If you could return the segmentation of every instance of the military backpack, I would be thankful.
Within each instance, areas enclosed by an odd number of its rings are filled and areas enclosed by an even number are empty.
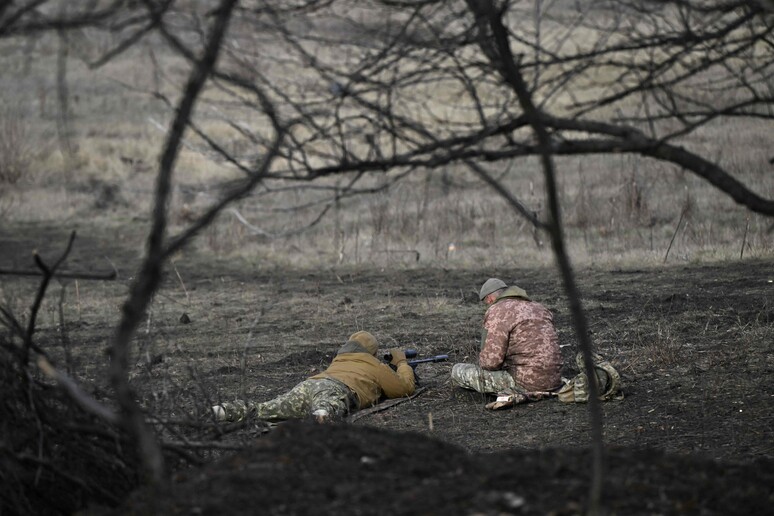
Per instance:
[[[599,390],[599,399],[603,401],[614,399],[619,400],[624,398],[621,389],[621,380],[620,375],[610,363],[597,354],[593,354],[594,366],[597,378]],[[581,352],[576,355],[576,363],[579,369],[580,373],[570,380],[564,379],[565,384],[557,393],[557,397],[561,402],[570,403],[584,403],[588,401],[590,392],[589,381],[585,371],[585,363]]]

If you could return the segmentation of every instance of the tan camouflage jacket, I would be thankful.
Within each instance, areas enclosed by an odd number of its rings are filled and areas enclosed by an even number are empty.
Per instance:
[[[352,352],[348,353],[339,353],[326,370],[311,378],[331,378],[341,381],[357,394],[360,408],[365,408],[377,403],[383,394],[388,398],[396,398],[413,394],[415,387],[415,380],[413,370],[405,361],[400,363],[395,371],[368,352]]]
[[[546,391],[558,388],[561,384],[560,372],[562,361],[557,335],[553,322],[553,315],[546,307],[528,298],[525,291],[517,287],[509,287],[485,313],[481,352],[479,356],[479,364],[482,369],[489,370],[505,369],[509,371],[518,385],[529,391]]]

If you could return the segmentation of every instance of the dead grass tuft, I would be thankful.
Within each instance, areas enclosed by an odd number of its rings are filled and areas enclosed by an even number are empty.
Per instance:
[[[687,355],[687,349],[683,341],[676,337],[670,325],[666,323],[660,322],[656,324],[656,331],[652,333],[644,333],[640,335],[640,341],[639,346],[634,346],[631,358],[632,366],[637,370],[637,364],[645,362],[658,367],[673,367],[684,363]]]
[[[6,107],[0,107],[0,196],[3,192],[3,184],[13,184],[17,182],[28,173],[32,158],[34,145],[31,141],[29,127],[21,113],[17,110]]]

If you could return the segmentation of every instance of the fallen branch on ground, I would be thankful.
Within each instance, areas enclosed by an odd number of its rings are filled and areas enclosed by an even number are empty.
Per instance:
[[[359,419],[368,415],[386,410],[396,405],[415,398],[427,389],[427,387],[420,387],[414,391],[414,393],[410,396],[392,399],[378,404],[366,409],[361,410],[347,417],[345,421],[351,423]]]
[[[59,272],[54,272],[52,276],[55,278],[94,280],[114,280],[118,277],[116,271],[113,271],[101,273],[91,273],[72,271],[63,271]],[[0,269],[0,275],[29,276],[42,276],[45,274],[39,270],[30,270]]]

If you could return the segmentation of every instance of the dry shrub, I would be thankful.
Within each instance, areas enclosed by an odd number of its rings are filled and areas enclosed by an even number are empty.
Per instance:
[[[30,140],[30,133],[21,114],[11,109],[5,108],[0,110],[0,184],[14,184],[28,172],[32,155],[32,144]]]
[[[24,366],[15,350],[20,349],[0,336],[0,390],[3,394],[3,401],[0,405],[0,470],[2,474],[0,485],[0,514],[69,514],[90,504],[116,505],[139,483],[138,464],[124,433],[85,412],[58,389],[36,375],[29,366]]]
[[[623,199],[624,203],[622,207],[624,215],[633,225],[640,225],[650,220],[651,218],[646,194],[643,187],[643,182],[633,170],[625,180],[623,187]]]
[[[574,206],[574,216],[570,217],[569,222],[575,226],[582,229],[587,229],[593,225],[593,220],[594,202],[583,178],[579,176],[579,185]]]
[[[16,200],[12,196],[8,196],[4,195],[4,190],[0,182],[0,220],[6,220],[6,216],[15,208],[16,204]]]
[[[389,231],[392,218],[391,207],[387,199],[385,194],[378,194],[374,196],[373,201],[368,206],[368,210],[373,233],[374,236],[378,236]]]

